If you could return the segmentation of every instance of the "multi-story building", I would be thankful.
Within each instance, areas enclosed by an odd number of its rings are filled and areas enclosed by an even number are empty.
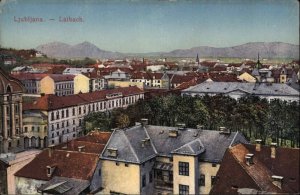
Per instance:
[[[140,99],[144,99],[144,92],[137,87],[128,87],[126,88],[121,88],[110,90],[105,90],[88,93],[82,93],[75,95],[60,97],[53,95],[45,95],[40,97],[36,102],[24,105],[24,110],[39,113],[46,116],[47,126],[40,127],[40,131],[44,130],[43,128],[47,129],[47,137],[43,137],[44,140],[48,140],[48,143],[42,143],[45,145],[59,144],[60,143],[65,142],[83,134],[82,130],[83,120],[85,116],[92,112],[106,112],[116,108],[123,108],[135,103]],[[42,140],[40,136],[39,140]]]
[[[9,76],[0,68],[0,153],[15,152],[23,149],[23,134],[22,127],[23,129],[22,106],[22,96],[25,90],[22,84],[17,80]]]
[[[74,75],[66,75],[56,74],[52,74],[43,78],[40,82],[41,88],[40,92],[46,94],[54,94],[58,96],[62,96],[73,95],[74,93]]]
[[[137,72],[133,74],[130,80],[132,82],[139,82],[144,83],[145,87],[156,88],[161,88],[166,86],[168,89],[170,80],[167,74],[161,73],[157,73],[141,72]]]
[[[45,77],[49,75],[45,74],[39,74],[25,73],[22,73],[18,74],[14,74],[11,76],[19,80],[24,85],[26,89],[26,93],[33,94],[40,94],[41,92],[41,80]]]
[[[142,123],[127,129],[114,130],[111,137],[101,155],[102,189],[101,194],[208,194],[215,180],[216,175],[226,149],[238,143],[247,143],[244,137],[239,132],[204,130],[200,129],[193,129],[182,127],[178,128],[147,125],[146,119]]]
[[[289,101],[299,101],[299,92],[286,84],[278,83],[253,83],[231,82],[203,82],[203,83],[193,86],[182,91],[182,95],[197,96],[212,95],[216,95],[220,94],[229,96],[235,99],[238,99],[242,97],[247,95],[256,96],[261,98],[265,98],[268,100],[279,99]]]

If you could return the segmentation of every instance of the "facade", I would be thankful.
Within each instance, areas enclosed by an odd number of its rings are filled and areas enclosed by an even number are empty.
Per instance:
[[[82,74],[77,74],[74,78],[74,94],[82,93],[86,93],[90,92],[90,79],[86,76]]]
[[[273,99],[279,99],[287,101],[299,101],[299,92],[286,84],[274,83],[249,83],[227,82],[203,82],[203,83],[196,85],[182,91],[182,95],[198,96],[211,95],[226,95],[231,97],[235,99],[238,99],[244,96],[250,95],[253,96],[257,96],[261,98],[265,98],[269,101]]]
[[[217,178],[214,186],[210,194],[253,194],[297,194],[300,192],[299,177],[299,148],[284,148],[276,147],[276,143],[272,143],[271,146],[263,146],[260,144],[261,140],[257,140],[257,145],[245,144],[239,144],[228,149],[226,152],[220,168],[217,174]]]
[[[91,193],[92,194],[100,190],[101,174],[99,156],[111,134],[108,132],[92,132],[88,135],[71,141],[42,151],[35,159],[15,173],[16,190],[16,194],[67,194],[74,195]]]
[[[48,136],[47,117],[44,113],[37,111],[24,111],[23,114],[23,122],[24,142],[24,147],[25,149],[32,148],[43,148],[47,147],[48,143]]]
[[[14,79],[9,76],[0,68],[0,153],[15,152],[23,149],[23,124],[22,119],[23,121],[22,114],[22,96],[25,91],[24,87],[18,80]]]
[[[145,121],[135,126],[127,129],[115,130],[102,153],[100,158],[102,163],[101,167],[102,171],[102,181],[101,186],[103,189],[99,194],[207,194],[210,190],[214,182],[217,171],[227,148],[239,142],[247,142],[243,136],[237,132],[224,132],[209,130],[194,129],[171,127],[154,126],[148,125]]]
[[[41,80],[45,77],[49,75],[45,74],[38,74],[26,73],[22,73],[20,74],[16,74],[12,75],[12,76],[20,81],[24,85],[26,89],[26,93],[33,94],[40,94],[41,92]]]
[[[109,88],[118,87],[116,88],[121,87],[125,87],[136,86],[141,89],[144,89],[144,83],[140,82],[123,81],[122,81],[108,81],[108,86]]]
[[[42,151],[38,150],[29,150],[21,152],[15,154],[13,153],[0,154],[0,193],[3,194],[16,194],[15,189],[16,184],[15,181],[14,174],[23,167],[34,159],[36,155],[37,155]]]
[[[126,88],[120,88],[109,90],[105,90],[79,94],[61,97],[53,95],[45,95],[40,98],[36,102],[24,105],[24,110],[37,113],[42,116],[42,115],[46,116],[46,126],[40,127],[41,132],[42,131],[47,128],[47,136],[44,136],[44,141],[48,139],[48,143],[43,142],[44,146],[49,145],[56,145],[83,135],[82,129],[84,117],[92,112],[108,112],[115,108],[124,108],[136,102],[140,99],[144,99],[144,92],[140,89],[136,87],[128,87]],[[43,145],[41,141],[39,145]]]
[[[123,81],[129,81],[130,77],[130,75],[126,72],[123,71],[119,69],[115,70],[117,71],[112,72],[108,75],[106,75],[103,77],[107,80]]]
[[[144,83],[145,87],[148,88],[161,88],[164,86],[168,86],[168,84],[166,84],[166,82],[169,82],[169,77],[165,76],[164,77],[164,73],[159,73],[141,72],[136,72],[138,73],[134,73],[130,79],[131,82],[137,82]],[[164,83],[165,81],[165,84]]]
[[[40,92],[46,94],[54,94],[58,96],[62,96],[73,95],[74,93],[74,76],[72,75],[65,75],[57,74],[53,74],[45,77],[40,81],[41,88]]]

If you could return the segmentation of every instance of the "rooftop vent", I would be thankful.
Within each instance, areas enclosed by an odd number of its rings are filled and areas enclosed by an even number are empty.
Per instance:
[[[271,177],[273,181],[272,183],[279,188],[282,189],[282,185],[283,177],[282,176],[272,175],[272,177]]]
[[[81,152],[82,152],[85,147],[84,145],[82,146],[78,146],[78,151]]]
[[[196,126],[198,130],[203,130],[204,128],[204,126],[202,125],[198,125]]]
[[[176,137],[174,138],[178,137],[179,134],[178,131],[179,130],[171,129],[169,131],[169,137]]]
[[[177,123],[176,125],[178,128],[178,130],[185,130],[186,128],[186,124],[184,123]]]
[[[231,133],[230,130],[225,127],[219,127],[220,134],[230,134]]]
[[[249,153],[245,155],[246,164],[249,166],[255,163],[253,161],[254,154]]]
[[[108,151],[108,156],[110,157],[114,157],[115,159],[118,155],[118,150],[115,148],[109,148],[107,149]]]
[[[276,151],[277,143],[271,143],[271,158],[275,158],[276,156]]]
[[[146,147],[145,146],[150,144],[150,139],[148,138],[144,138],[146,139],[141,140],[142,147]]]

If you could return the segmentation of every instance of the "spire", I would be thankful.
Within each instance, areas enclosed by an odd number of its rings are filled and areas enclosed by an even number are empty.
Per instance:
[[[198,66],[200,62],[199,57],[197,52],[196,62],[198,63]]]
[[[256,66],[257,69],[261,69],[262,67],[262,63],[261,65],[260,60],[259,51],[258,53],[258,58]]]
[[[260,60],[259,55],[259,51],[258,54],[258,61],[256,62],[260,63],[260,61],[259,58]]]

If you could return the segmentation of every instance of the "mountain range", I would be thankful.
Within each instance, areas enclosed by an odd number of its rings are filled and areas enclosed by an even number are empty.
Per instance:
[[[99,48],[95,45],[89,42],[85,42],[74,45],[70,45],[65,43],[59,42],[53,42],[38,46],[36,49],[50,57],[61,58],[82,58],[86,57],[93,58],[120,58],[130,56],[149,56],[172,57],[196,57],[198,53],[200,58],[207,57],[226,57],[249,58],[256,58],[259,51],[259,53],[262,58],[290,58],[299,59],[299,45],[292,44],[280,42],[253,42],[231,47],[226,47],[220,48],[205,46],[196,47],[188,49],[179,49],[168,52],[135,53],[127,53],[115,52],[103,50]]]

